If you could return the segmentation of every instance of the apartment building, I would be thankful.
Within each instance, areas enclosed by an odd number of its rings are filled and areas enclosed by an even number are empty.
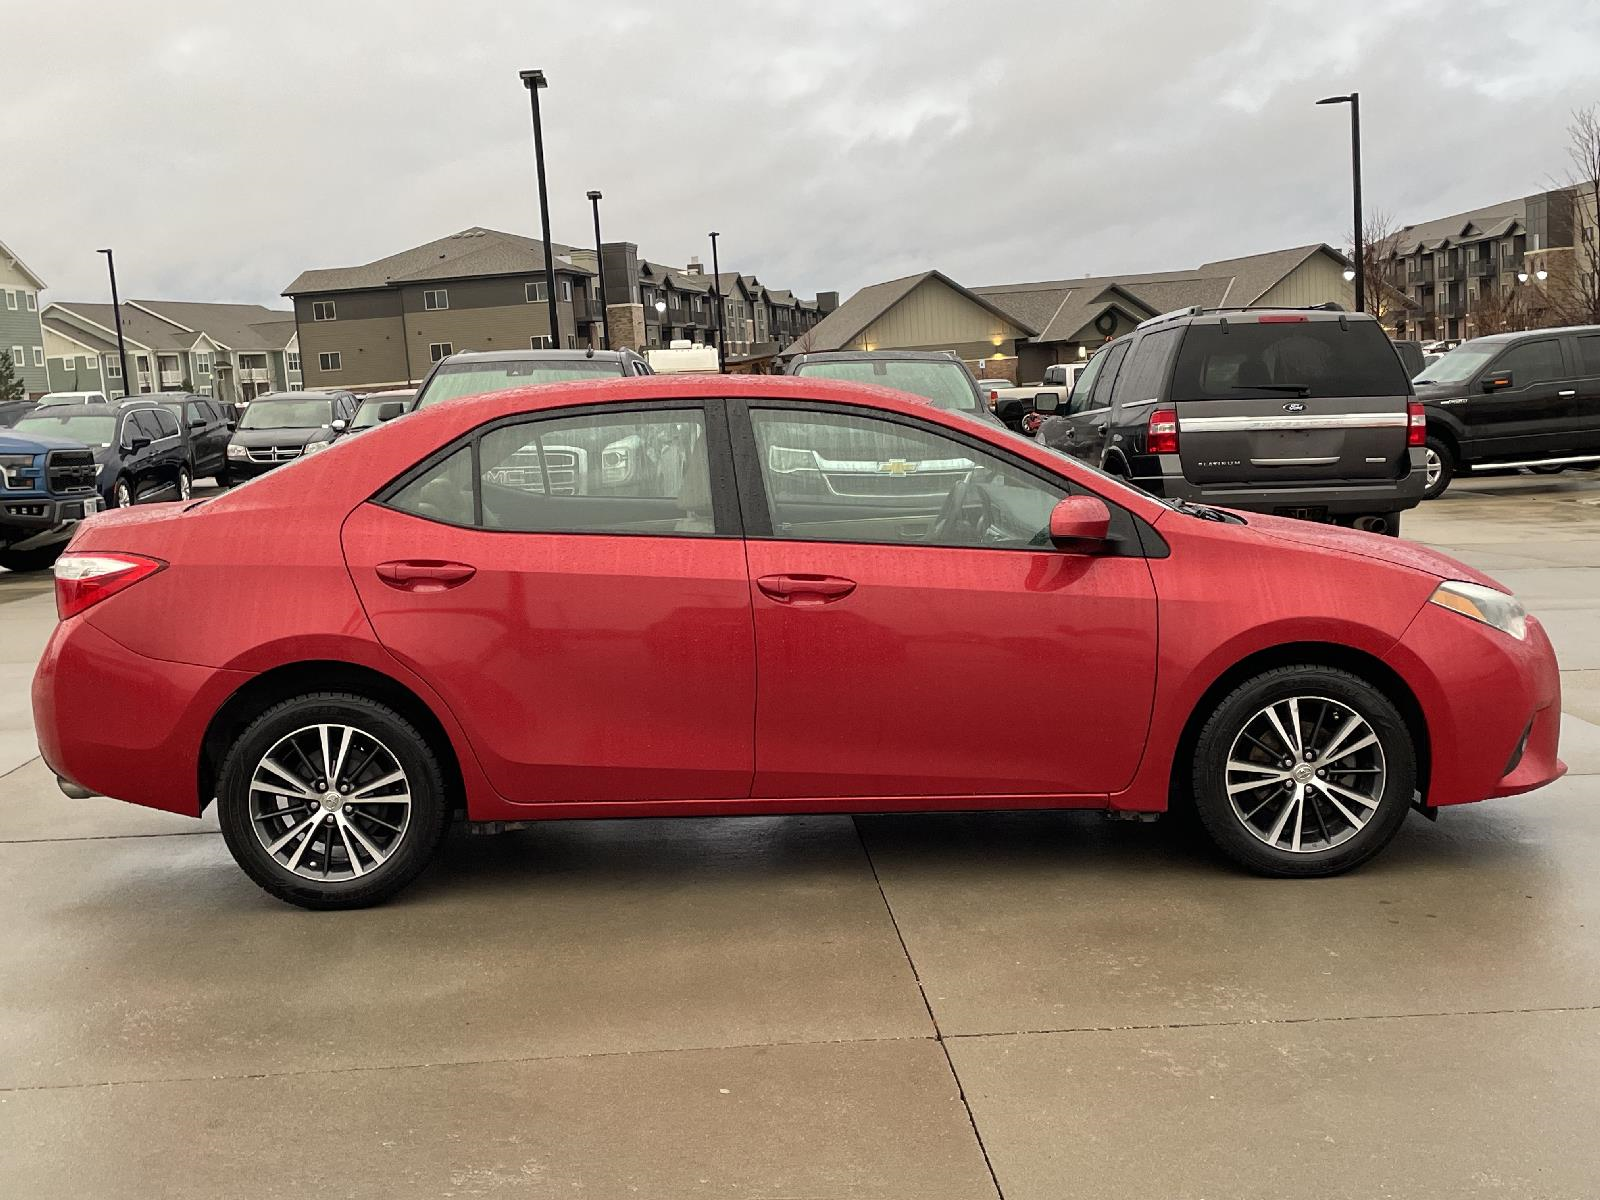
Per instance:
[[[49,389],[45,360],[39,296],[46,286],[43,280],[29,268],[4,243],[0,241],[0,352],[10,356],[16,373],[30,396],[39,396]]]
[[[293,314],[256,305],[154,300],[127,300],[121,306],[123,338],[127,351],[129,379],[123,376],[117,340],[117,314],[109,303],[53,302],[41,314],[49,391],[99,390],[110,396],[186,390],[212,396],[231,404],[273,391],[299,390],[303,386]]]
[[[1464,338],[1496,330],[1480,327],[1487,323],[1498,324],[1505,309],[1515,307],[1526,324],[1544,324],[1542,309],[1548,301],[1548,291],[1521,277],[1543,267],[1551,255],[1570,250],[1584,223],[1581,205],[1575,205],[1573,188],[1550,190],[1407,226],[1385,242],[1378,253],[1383,280],[1406,296],[1411,303],[1385,320],[1395,336],[1423,339]]]

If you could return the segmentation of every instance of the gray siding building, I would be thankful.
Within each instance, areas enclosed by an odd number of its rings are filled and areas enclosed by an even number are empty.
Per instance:
[[[0,351],[11,358],[17,375],[30,396],[38,396],[49,390],[42,332],[39,295],[45,288],[45,282],[23,263],[4,243],[0,241]]]

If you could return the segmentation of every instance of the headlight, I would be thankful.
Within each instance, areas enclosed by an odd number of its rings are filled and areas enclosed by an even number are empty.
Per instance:
[[[245,446],[230,443],[227,448],[226,454],[228,459],[245,459],[249,456]]]
[[[1463,581],[1448,581],[1440,584],[1430,598],[1430,602],[1491,626],[1523,641],[1526,635],[1526,613],[1522,604],[1510,595],[1488,587]]]
[[[306,444],[303,453],[309,454],[324,450],[331,445],[331,439],[319,439]]]
[[[808,470],[815,470],[819,468],[818,457],[814,451],[807,449],[798,449],[773,445],[768,449],[769,467],[773,472],[786,473]]]
[[[6,487],[16,489],[32,487],[31,481],[25,478],[22,472],[31,471],[34,461],[33,454],[9,454],[0,456],[0,478]]]

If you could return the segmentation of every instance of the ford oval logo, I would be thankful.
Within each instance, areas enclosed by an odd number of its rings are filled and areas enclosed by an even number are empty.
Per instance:
[[[1297,413],[1305,411],[1306,405],[1300,402],[1290,402],[1283,405],[1283,411],[1291,413]]]

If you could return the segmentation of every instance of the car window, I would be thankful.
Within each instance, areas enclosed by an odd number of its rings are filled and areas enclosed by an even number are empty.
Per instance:
[[[753,409],[751,415],[774,537],[813,541],[883,542],[979,548],[1048,547],[1050,511],[1068,491],[1066,484],[1051,485],[997,457],[926,427],[847,413]]]
[[[1066,410],[1070,415],[1088,410],[1090,393],[1108,357],[1106,353],[1100,353],[1091,358],[1086,366],[1078,375],[1072,387]]]
[[[1519,388],[1534,383],[1567,377],[1558,339],[1542,338],[1519,343],[1509,348],[1494,361],[1490,372],[1510,372],[1513,377],[1513,385]]]
[[[923,397],[941,409],[976,413],[987,407],[980,399],[972,378],[963,364],[955,360],[899,360],[868,358],[830,361],[803,362],[793,373],[799,376],[873,384],[884,386]]]
[[[699,409],[552,416],[496,427],[478,439],[478,470],[462,472],[457,453],[392,495],[389,504],[418,515],[459,524],[473,524],[477,512],[483,529],[527,533],[615,533],[706,536],[716,534],[704,416]]]
[[[1576,342],[1579,352],[1581,374],[1590,377],[1600,377],[1600,335],[1585,335],[1577,338]]]
[[[621,376],[616,360],[592,359],[535,360],[513,359],[502,362],[475,360],[442,364],[428,381],[415,407],[424,408],[457,397],[498,392],[524,386]]]
[[[158,438],[175,437],[179,435],[180,429],[176,418],[173,413],[163,407],[146,410],[143,415],[154,430],[154,436]]]
[[[1330,398],[1406,395],[1410,391],[1404,370],[1386,334],[1376,322],[1297,319],[1291,316],[1272,320],[1243,318],[1222,323],[1192,324],[1185,333],[1171,384],[1171,400],[1182,403],[1211,399],[1268,398],[1276,396]]]
[[[1160,398],[1184,331],[1180,327],[1147,333],[1135,343],[1125,368],[1120,372],[1115,389],[1115,403],[1120,407]]]
[[[134,437],[154,438],[154,434],[152,429],[144,423],[142,410],[131,410],[124,415],[123,430],[120,440],[123,445],[127,445]]]
[[[1112,346],[1102,352],[1105,362],[1089,393],[1085,411],[1095,411],[1109,407],[1113,388],[1123,361],[1130,348],[1130,342],[1123,342]]]
[[[116,417],[112,414],[73,415],[69,416],[50,415],[48,406],[44,412],[35,412],[19,419],[14,427],[18,433],[36,433],[76,440],[92,446],[109,446],[115,437]]]

